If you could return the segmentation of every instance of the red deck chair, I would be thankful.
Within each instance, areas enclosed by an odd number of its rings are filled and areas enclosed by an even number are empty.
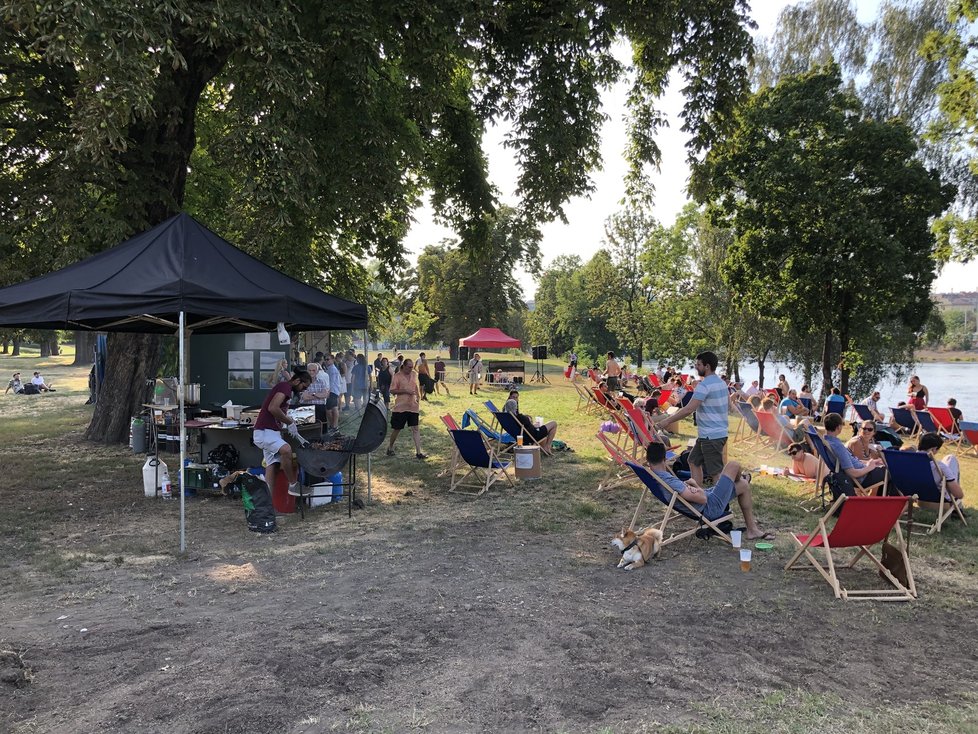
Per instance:
[[[669,399],[673,391],[674,390],[668,389],[660,389],[660,395],[658,399],[658,404],[660,408],[668,404]]]
[[[759,431],[758,435],[773,449],[773,453],[785,450],[789,444],[793,442],[793,436],[779,422],[775,413],[760,410],[753,412],[758,419]]]
[[[899,520],[913,498],[900,496],[843,497],[839,497],[819,522],[814,532],[808,535],[792,534],[798,549],[785,566],[785,570],[796,570],[803,555],[830,585],[836,598],[848,600],[907,601],[916,598],[917,593]],[[859,548],[853,559],[842,568],[852,568],[864,555],[874,563],[882,578],[892,586],[881,589],[847,589],[840,582],[837,571],[837,559],[832,554],[840,548]],[[871,551],[870,547],[885,540],[892,529],[896,535],[896,546],[907,572],[907,586],[903,585]],[[812,548],[824,548],[825,560],[824,566],[812,552]],[[830,533],[826,524],[841,507],[838,518]]]
[[[976,457],[978,454],[978,422],[960,421],[958,424],[961,432],[962,440],[959,449],[959,453],[970,449]]]
[[[949,409],[945,407],[938,407],[928,406],[927,410],[941,431],[944,439],[949,443],[953,443],[960,447],[963,438],[959,427]]]
[[[460,430],[460,428],[454,419],[449,413],[439,417],[448,431]],[[453,444],[453,448],[452,457],[450,465],[450,472],[453,477],[460,458],[457,445]],[[443,476],[446,472],[442,472],[439,476]]]

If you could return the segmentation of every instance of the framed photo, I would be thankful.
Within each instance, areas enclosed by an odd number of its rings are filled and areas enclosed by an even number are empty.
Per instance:
[[[228,351],[228,369],[233,371],[254,370],[254,353],[251,351]]]
[[[255,389],[254,382],[254,370],[229,370],[228,375],[228,389],[237,390],[251,390]]]

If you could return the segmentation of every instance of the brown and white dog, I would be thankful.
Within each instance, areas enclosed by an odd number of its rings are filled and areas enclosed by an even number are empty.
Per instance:
[[[663,537],[662,533],[658,528],[650,527],[637,533],[627,527],[623,527],[620,533],[613,537],[612,546],[616,548],[622,553],[622,558],[617,567],[629,570],[640,568],[653,556],[657,555],[660,551]]]

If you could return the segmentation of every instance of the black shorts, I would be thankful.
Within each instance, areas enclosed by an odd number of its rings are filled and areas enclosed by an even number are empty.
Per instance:
[[[405,426],[416,427],[419,425],[419,414],[415,412],[400,412],[392,412],[390,421],[392,430],[402,430]]]
[[[331,393],[330,394],[326,401],[325,407],[328,409],[333,409],[338,407],[339,397],[337,394]]]

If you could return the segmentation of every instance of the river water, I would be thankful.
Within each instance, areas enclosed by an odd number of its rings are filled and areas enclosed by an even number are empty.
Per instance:
[[[978,363],[953,362],[949,363],[919,363],[914,374],[918,375],[922,384],[929,389],[930,403],[936,406],[945,406],[947,399],[954,397],[966,420],[978,420]],[[775,387],[779,374],[785,374],[791,388],[801,388],[802,376],[800,372],[792,372],[785,364],[765,363],[765,387]],[[881,405],[889,408],[906,399],[907,379],[895,384],[891,381],[878,385],[881,395]],[[741,365],[740,375],[746,387],[758,377],[757,364]],[[868,395],[850,395],[855,401],[862,402]],[[820,375],[815,378],[815,385],[820,385]],[[814,395],[819,396],[819,389],[815,386]]]

